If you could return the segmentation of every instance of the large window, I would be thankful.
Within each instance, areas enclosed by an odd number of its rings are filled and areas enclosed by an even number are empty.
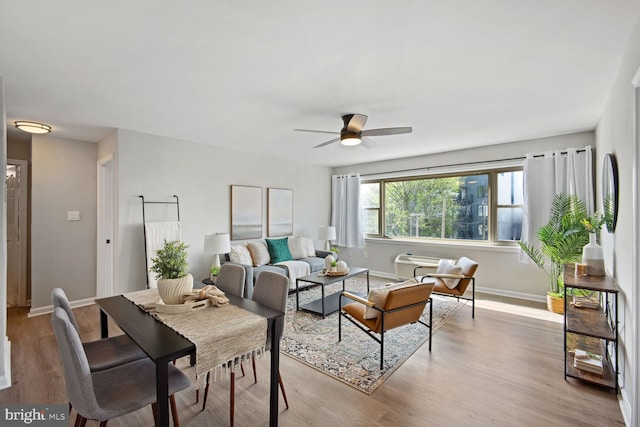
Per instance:
[[[522,217],[522,170],[510,171],[493,171],[452,176],[420,177],[398,180],[379,180],[366,182],[361,185],[361,198],[363,210],[363,229],[366,235],[381,237],[471,240],[476,241],[519,240]]]

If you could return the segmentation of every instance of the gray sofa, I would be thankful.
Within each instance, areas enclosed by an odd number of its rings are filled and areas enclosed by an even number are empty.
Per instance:
[[[247,299],[252,297],[255,280],[262,271],[271,271],[279,273],[289,277],[289,272],[285,266],[267,264],[257,267],[254,266],[230,261],[229,254],[224,254],[224,256],[221,255],[221,264],[228,263],[232,263],[240,265],[244,267],[246,272],[245,279],[245,286],[244,295]],[[333,253],[329,251],[317,250],[316,248],[316,256],[312,257],[297,259],[297,261],[303,261],[309,264],[311,273],[323,270],[326,256]]]

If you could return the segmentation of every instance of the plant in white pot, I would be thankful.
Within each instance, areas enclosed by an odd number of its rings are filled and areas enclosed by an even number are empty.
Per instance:
[[[564,284],[564,264],[581,261],[583,248],[589,241],[589,233],[585,227],[583,220],[589,218],[583,201],[576,196],[561,193],[555,195],[552,203],[549,222],[538,230],[537,235],[541,243],[541,251],[532,244],[522,241],[518,242],[521,247],[539,268],[543,269],[549,280],[549,290],[547,294],[548,310],[555,312],[564,312],[563,292]],[[548,271],[545,267],[545,259],[550,259],[550,266]]]
[[[151,271],[153,271],[158,279],[157,286],[160,297],[165,304],[182,304],[182,296],[191,292],[193,288],[193,276],[187,272],[188,265],[187,260],[187,251],[188,245],[180,241],[172,241],[170,242],[165,240],[163,248],[159,249],[156,253],[156,257],[152,259],[152,264]]]

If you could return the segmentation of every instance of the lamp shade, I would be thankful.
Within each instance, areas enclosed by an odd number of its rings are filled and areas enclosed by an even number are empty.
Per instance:
[[[230,252],[230,238],[228,233],[221,233],[219,234],[206,234],[204,241],[204,252],[210,254],[222,254]]]
[[[335,227],[331,226],[324,226],[319,228],[319,234],[318,236],[319,240],[323,240],[327,241],[336,239],[336,231]]]

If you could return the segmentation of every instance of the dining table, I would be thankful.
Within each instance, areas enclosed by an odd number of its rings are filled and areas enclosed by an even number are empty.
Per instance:
[[[197,349],[196,344],[183,336],[179,330],[174,330],[133,302],[123,295],[115,296],[96,299],[95,302],[100,309],[100,325],[102,338],[108,337],[108,318],[111,318],[116,325],[137,344],[156,365],[156,382],[158,426],[163,427],[168,427],[169,423],[168,382],[168,365],[178,358],[190,355],[191,364],[195,364]],[[284,326],[284,313],[262,305],[252,300],[232,295],[226,294],[230,304],[265,318],[269,332],[267,336],[271,337],[270,364],[270,381],[269,426],[278,426],[278,397],[279,349],[278,330]],[[223,333],[230,338],[234,338],[236,332],[232,326],[223,331],[217,331],[218,334]],[[202,310],[215,310],[217,307],[209,307]]]

